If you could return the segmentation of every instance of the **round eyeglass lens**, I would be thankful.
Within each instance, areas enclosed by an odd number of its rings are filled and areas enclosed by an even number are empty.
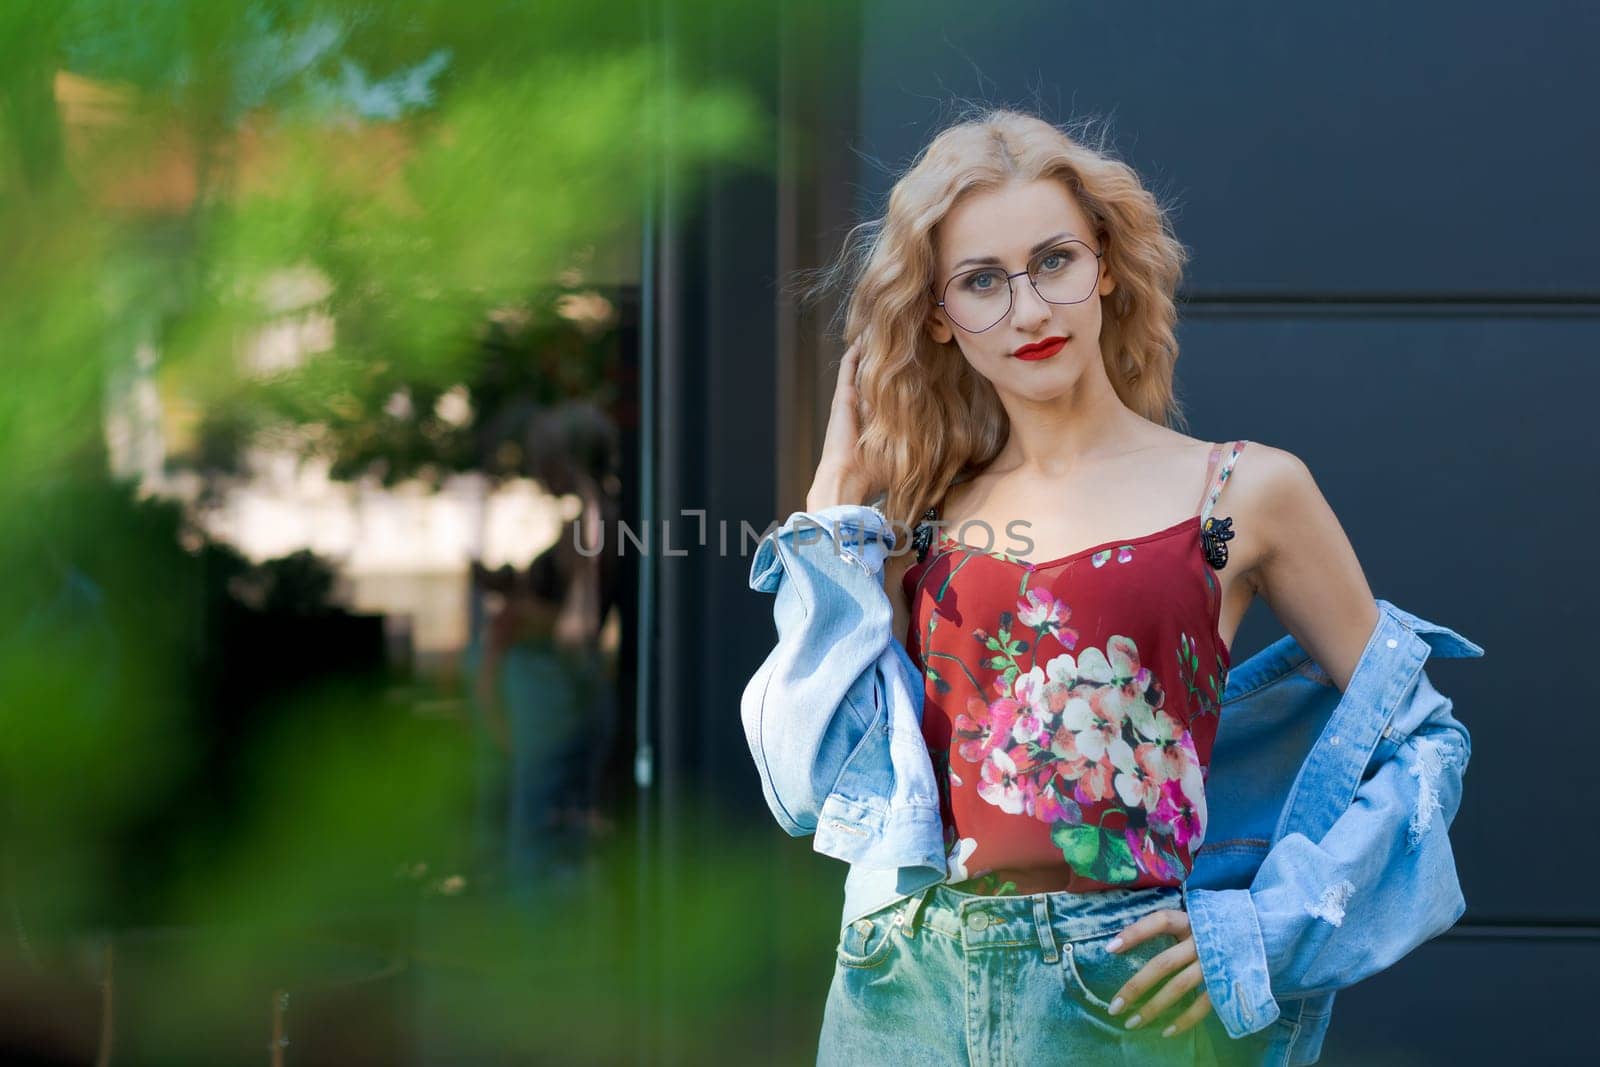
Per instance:
[[[947,284],[943,298],[945,311],[956,324],[968,332],[983,332],[999,322],[1011,311],[1012,291],[1004,270],[998,267],[984,267],[955,276]],[[1099,259],[1087,245],[1079,241],[1069,241],[1044,251],[1029,266],[1029,276],[1040,296],[1050,303],[1067,304],[1082,302],[1091,295],[1099,279]]]

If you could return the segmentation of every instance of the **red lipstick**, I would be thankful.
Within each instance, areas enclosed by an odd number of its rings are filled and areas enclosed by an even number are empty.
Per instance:
[[[1024,345],[1012,353],[1015,358],[1027,360],[1041,360],[1056,354],[1066,342],[1068,338],[1060,337],[1052,337],[1042,341]]]

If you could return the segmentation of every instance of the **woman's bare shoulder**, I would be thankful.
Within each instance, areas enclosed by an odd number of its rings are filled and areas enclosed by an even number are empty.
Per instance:
[[[1243,444],[1231,470],[1226,492],[1231,502],[1241,506],[1260,504],[1268,508],[1274,496],[1304,483],[1309,476],[1306,465],[1292,452],[1255,439],[1237,438],[1210,442],[1196,438],[1185,438],[1197,450],[1211,450],[1219,452],[1224,459],[1230,446],[1237,442]]]
[[[1229,479],[1229,490],[1237,503],[1266,515],[1273,511],[1273,502],[1301,498],[1315,483],[1307,464],[1296,454],[1288,450],[1256,440],[1247,440],[1235,463]]]
[[[1307,464],[1292,451],[1254,440],[1248,440],[1236,460],[1218,504],[1219,512],[1238,516],[1241,541],[1238,545],[1241,569],[1254,573],[1272,559],[1288,541],[1305,536],[1305,519],[1326,506]]]

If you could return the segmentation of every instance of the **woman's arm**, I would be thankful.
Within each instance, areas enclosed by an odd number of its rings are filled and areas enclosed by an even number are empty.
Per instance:
[[[1252,531],[1259,530],[1260,556],[1255,569],[1255,586],[1277,618],[1343,691],[1347,687],[1362,651],[1379,618],[1376,602],[1352,545],[1305,463],[1290,452],[1253,442],[1248,477],[1234,477],[1235,491],[1248,499],[1239,502],[1252,516]]]
[[[854,383],[861,350],[852,344],[841,361],[822,457],[805,508],[760,542],[751,568],[750,587],[773,593],[778,643],[745,687],[740,714],[769,808],[791,836],[815,833],[814,850],[848,862],[883,868],[924,867],[943,873],[945,864],[937,791],[931,761],[919,738],[922,680],[897,634],[902,598],[885,589],[885,561],[898,542],[892,523],[875,507],[858,503],[873,492],[860,465],[858,401]]]
[[[1460,803],[1471,738],[1422,668],[1432,646],[1442,644],[1446,655],[1480,655],[1482,650],[1446,628],[1382,607],[1374,600],[1348,539],[1304,464],[1286,451],[1260,448],[1254,478],[1235,481],[1257,499],[1247,507],[1263,537],[1256,581],[1279,619],[1335,682],[1350,722],[1382,721],[1399,727],[1400,744],[1374,766],[1369,763],[1353,795],[1337,797],[1337,818],[1290,820],[1245,889],[1185,889],[1185,905],[1212,1006],[1233,1038],[1262,1029],[1279,1016],[1278,1000],[1345,988],[1385,968],[1456,922],[1464,909],[1448,833]],[[1332,738],[1318,742],[1320,786],[1315,778],[1301,788],[1344,789]],[[1328,798],[1302,799],[1297,808],[1322,810]]]

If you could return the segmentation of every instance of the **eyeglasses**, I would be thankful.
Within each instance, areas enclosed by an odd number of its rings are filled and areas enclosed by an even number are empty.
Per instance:
[[[1083,241],[1069,240],[1044,251],[1034,258],[1026,270],[1009,274],[1000,268],[984,267],[958,274],[947,281],[938,304],[955,324],[968,333],[985,332],[1009,316],[1014,301],[1012,280],[1026,274],[1039,297],[1052,304],[1072,304],[1084,301],[1092,294],[1099,280],[1102,252],[1093,250]]]

